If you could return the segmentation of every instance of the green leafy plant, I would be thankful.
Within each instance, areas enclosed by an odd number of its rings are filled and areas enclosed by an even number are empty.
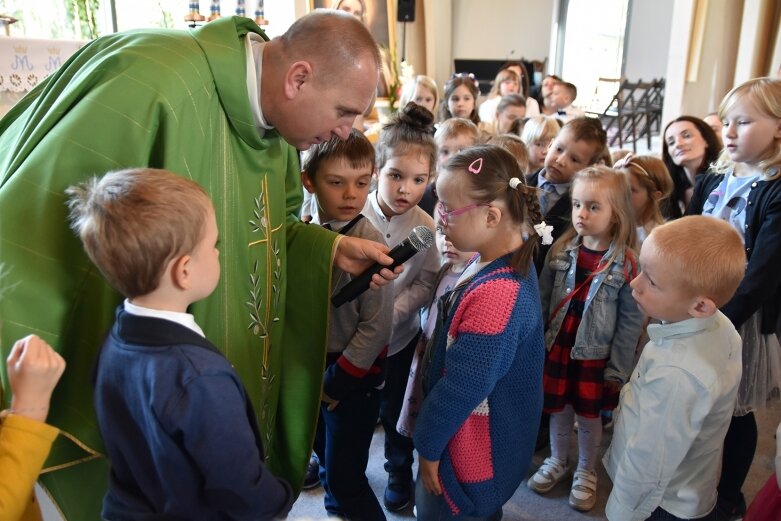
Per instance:
[[[99,35],[97,20],[100,6],[100,0],[69,0],[67,7],[68,20],[73,24],[78,34],[85,39],[96,39]]]

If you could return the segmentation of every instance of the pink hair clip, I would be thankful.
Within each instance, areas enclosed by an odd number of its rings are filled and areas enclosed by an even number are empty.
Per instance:
[[[471,173],[475,174],[479,174],[481,171],[483,163],[483,158],[480,157],[472,162],[468,167],[468,171]]]

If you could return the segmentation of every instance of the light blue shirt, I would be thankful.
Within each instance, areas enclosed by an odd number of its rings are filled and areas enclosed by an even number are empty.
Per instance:
[[[548,212],[565,194],[569,193],[570,183],[553,183],[548,180],[545,175],[545,170],[539,174],[538,185],[539,190],[538,195],[540,204],[542,211],[544,217]]]
[[[756,187],[760,179],[759,175],[740,177],[736,177],[733,172],[724,176],[723,180],[709,195],[703,206],[702,215],[707,215],[721,219],[732,225],[734,229],[740,233],[741,237],[745,243],[746,210],[749,195],[752,189]]]
[[[698,518],[706,515],[715,507],[723,442],[733,414],[742,370],[742,342],[732,323],[718,310],[713,316],[702,319],[694,318],[675,323],[648,325],[648,341],[629,382],[622,390],[611,444],[603,459],[608,474],[614,483],[606,508],[606,516],[611,521],[640,521],[646,519],[658,507],[680,518]]]

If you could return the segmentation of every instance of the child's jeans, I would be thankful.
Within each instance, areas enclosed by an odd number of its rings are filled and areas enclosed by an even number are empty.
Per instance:
[[[404,479],[412,480],[412,471],[414,446],[412,439],[397,432],[396,427],[402,407],[411,365],[419,333],[401,351],[387,358],[387,370],[384,387],[381,393],[380,412],[379,414],[385,434],[385,442],[384,446],[386,462],[384,468],[390,474],[397,474]]]
[[[437,496],[426,491],[419,473],[416,481],[415,502],[417,521],[498,521],[502,519],[503,512],[501,508],[495,513],[490,516],[484,517],[454,516],[445,500],[444,494]]]
[[[708,514],[704,517],[694,519],[682,518],[677,517],[664,510],[660,507],[653,511],[651,515],[646,521],[715,521],[715,509]]]
[[[342,399],[333,411],[328,411],[326,404],[321,404],[321,408],[314,448],[320,462],[320,479],[325,490],[324,504],[329,515],[366,521],[384,521],[386,518],[365,474],[369,456],[369,450],[379,412],[380,390],[373,389],[365,391],[352,393]]]

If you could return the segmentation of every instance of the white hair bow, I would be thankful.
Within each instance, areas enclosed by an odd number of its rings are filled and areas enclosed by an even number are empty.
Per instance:
[[[553,226],[547,224],[543,221],[538,224],[533,226],[534,230],[541,238],[543,245],[548,245],[552,244],[553,240],[552,234]]]

